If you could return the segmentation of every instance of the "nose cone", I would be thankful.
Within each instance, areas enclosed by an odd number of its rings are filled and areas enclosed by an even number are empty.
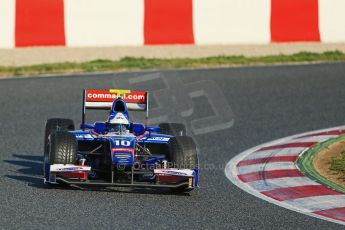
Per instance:
[[[134,162],[134,156],[135,138],[133,137],[121,137],[123,138],[116,139],[112,139],[110,140],[112,151],[112,160],[114,164],[125,165],[132,165]]]

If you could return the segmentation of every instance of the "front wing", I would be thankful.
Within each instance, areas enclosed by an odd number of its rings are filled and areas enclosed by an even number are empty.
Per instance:
[[[73,185],[89,185],[109,187],[136,187],[159,188],[177,188],[182,187],[190,189],[197,188],[199,175],[198,169],[183,169],[167,168],[155,169],[151,172],[154,176],[155,180],[152,182],[140,182],[134,181],[132,175],[132,180],[127,183],[119,183],[114,181],[113,176],[110,182],[93,180],[88,180],[88,174],[91,170],[90,166],[72,165],[55,164],[50,166],[49,177],[43,182],[51,184],[57,184],[61,183]]]

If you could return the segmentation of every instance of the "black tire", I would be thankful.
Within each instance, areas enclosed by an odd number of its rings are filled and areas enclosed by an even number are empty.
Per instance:
[[[62,131],[58,131],[51,134],[48,139],[49,153],[49,163],[52,164],[74,164],[76,161],[77,146],[77,142],[75,137],[74,134],[68,132]]]
[[[70,119],[57,118],[53,118],[47,120],[45,128],[44,145],[44,169],[43,167],[44,173],[44,177],[47,181],[49,178],[49,172],[50,164],[49,147],[48,142],[49,144],[49,140],[50,135],[58,130],[63,131],[69,131],[74,130],[74,124],[72,120]]]
[[[70,131],[75,129],[74,123],[73,120],[69,119],[57,118],[53,118],[47,120],[45,128],[44,145],[44,151],[45,155],[47,153],[47,149],[48,139],[49,135],[50,135],[58,130],[63,131]]]
[[[198,157],[195,143],[193,139],[191,137],[187,136],[176,136],[178,137],[174,137],[169,140],[169,155],[171,162],[175,165],[173,166],[179,168],[184,169],[193,169],[198,167]]]
[[[186,136],[186,128],[184,124],[178,123],[163,123],[159,124],[160,129],[161,129],[160,133],[165,134],[166,134],[174,136]]]
[[[182,169],[198,169],[198,157],[195,143],[193,139],[191,137],[187,136],[176,136],[178,137],[174,137],[169,140],[169,155],[172,165],[172,167]],[[182,187],[171,189],[175,192],[187,192],[191,190],[188,186],[183,186],[185,187]]]

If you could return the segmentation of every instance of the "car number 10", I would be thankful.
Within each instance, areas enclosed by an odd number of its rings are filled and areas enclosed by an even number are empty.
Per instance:
[[[116,140],[115,143],[116,146],[128,146],[126,147],[130,146],[131,142],[126,140],[123,140],[119,141],[121,140]]]

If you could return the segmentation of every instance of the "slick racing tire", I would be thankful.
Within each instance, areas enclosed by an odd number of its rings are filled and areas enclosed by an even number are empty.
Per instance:
[[[47,147],[48,139],[49,135],[58,130],[63,131],[70,131],[75,129],[74,123],[73,120],[69,119],[57,118],[47,119],[45,130],[44,144],[45,148],[44,150],[45,154],[47,151]]]
[[[48,145],[49,147],[49,163],[52,164],[74,164],[76,161],[77,146],[77,142],[75,136],[71,133],[63,131],[57,131],[49,136],[49,141]]]
[[[160,133],[165,134],[166,134],[174,136],[186,136],[186,128],[184,124],[178,123],[163,123],[159,124],[160,129],[161,129]]]
[[[179,136],[171,138],[170,137],[169,144],[169,155],[171,162],[175,165],[173,166],[182,169],[193,169],[197,167],[198,165],[198,157],[195,143],[193,139],[191,137],[187,136]]]
[[[50,165],[49,158],[49,152],[48,139],[50,135],[58,130],[65,131],[75,130],[74,129],[74,124],[72,120],[70,119],[57,118],[53,118],[47,120],[45,128],[44,145],[44,167],[43,169],[44,173],[44,177],[47,181],[49,178],[49,169]]]
[[[170,160],[172,164],[172,167],[182,169],[197,169],[198,167],[198,157],[195,143],[191,137],[187,136],[177,136],[179,137],[174,137],[169,140],[169,154]],[[172,189],[175,192],[187,192],[191,190],[186,186],[184,187],[183,187]]]

